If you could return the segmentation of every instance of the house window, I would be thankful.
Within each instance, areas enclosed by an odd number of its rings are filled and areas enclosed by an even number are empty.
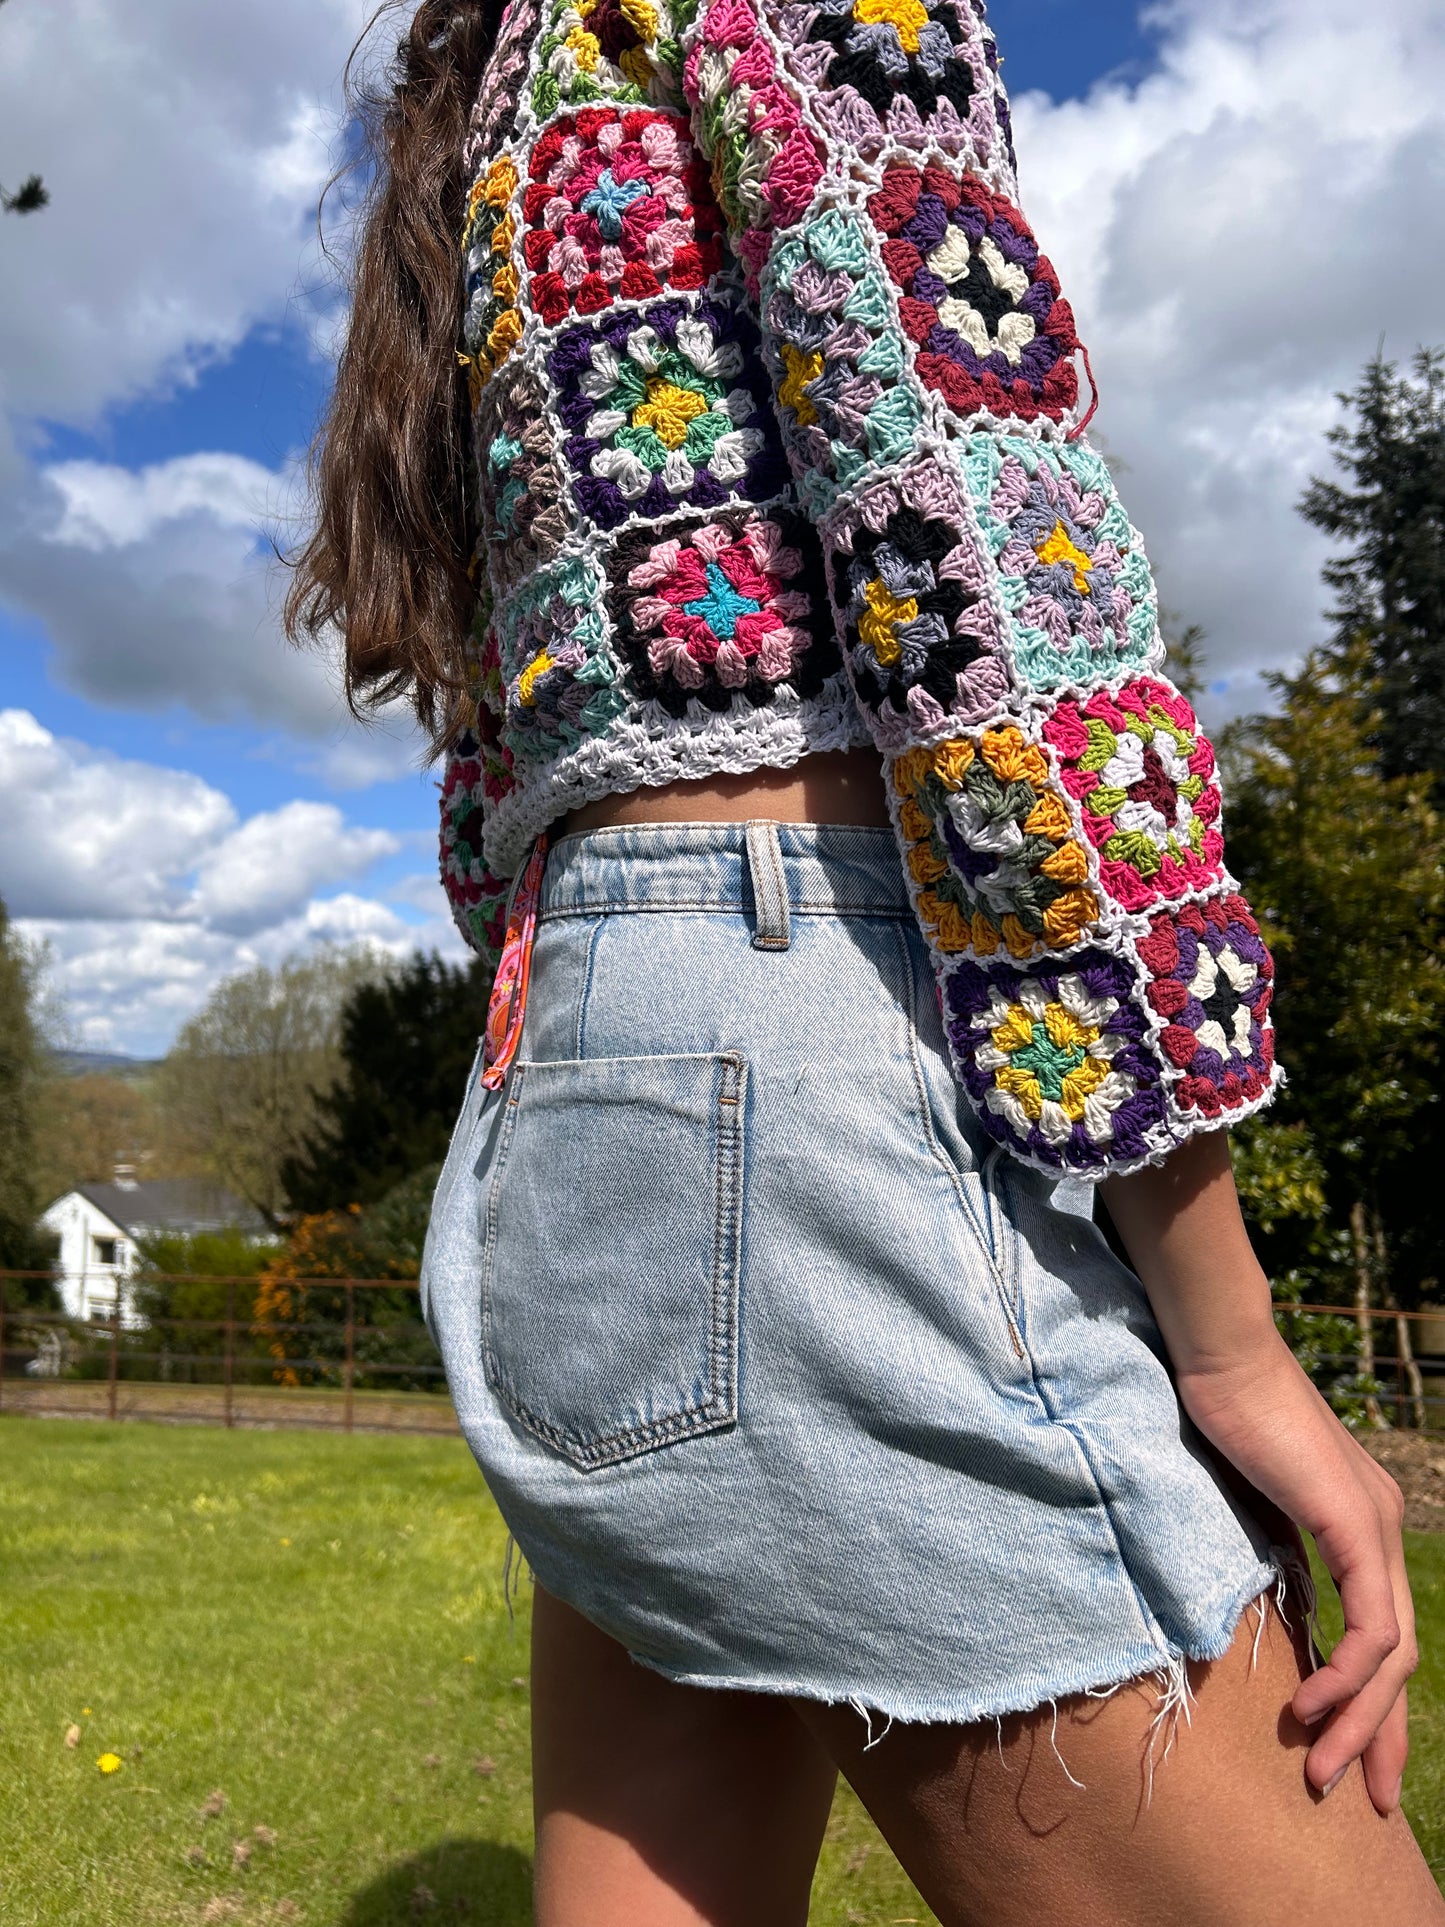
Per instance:
[[[93,1237],[93,1243],[96,1261],[103,1266],[115,1266],[117,1259],[117,1240],[113,1238]]]

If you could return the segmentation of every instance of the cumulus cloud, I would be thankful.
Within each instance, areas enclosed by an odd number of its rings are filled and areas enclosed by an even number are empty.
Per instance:
[[[184,386],[258,327],[289,322],[323,335],[338,302],[335,279],[315,250],[314,211],[338,150],[341,68],[371,8],[366,0],[256,0],[239,10],[156,0],[139,9],[113,0],[90,0],[79,23],[65,7],[6,7],[0,27],[0,180],[36,167],[52,193],[43,216],[6,222],[0,300],[0,599],[48,633],[56,677],[77,693],[105,705],[149,711],[181,705],[202,721],[252,724],[314,741],[352,736],[328,662],[292,653],[278,637],[265,527],[296,502],[295,479],[225,453],[190,455],[134,474],[102,463],[44,464],[44,422],[95,429],[114,408]]]
[[[334,158],[341,66],[369,8],[360,0],[248,0],[246,7],[196,7],[191,0],[150,0],[139,8],[119,0],[91,0],[82,12],[42,4],[5,9],[0,80],[3,179],[30,167],[42,171],[53,198],[42,219],[6,223],[6,273],[0,280],[0,391],[11,413],[89,425],[110,405],[185,379],[209,358],[233,348],[259,318],[278,318],[307,305],[297,288],[307,268],[307,227]]]
[[[1400,358],[1445,331],[1445,18],[1432,0],[1384,0],[1365,14],[1347,0],[1177,0],[1149,11],[1162,33],[1160,69],[1137,85],[1103,84],[1082,101],[1055,103],[1033,94],[1016,103],[1025,204],[1074,301],[1101,387],[1100,437],[1125,468],[1120,487],[1158,566],[1165,601],[1209,630],[1211,670],[1228,685],[1224,707],[1235,709],[1260,700],[1259,669],[1291,660],[1322,634],[1321,543],[1293,511],[1309,475],[1327,463],[1323,433],[1337,417],[1336,390],[1351,386],[1380,339]]]
[[[54,675],[75,692],[107,706],[157,712],[179,706],[204,722],[249,724],[332,743],[354,735],[340,697],[336,664],[324,654],[292,650],[275,622],[279,585],[266,530],[284,517],[295,495],[295,478],[235,455],[208,453],[182,456],[134,471],[119,465],[84,460],[49,464],[16,486],[0,526],[0,597],[41,624],[49,640]]]
[[[323,942],[366,943],[396,955],[421,945],[460,954],[435,879],[403,878],[389,900],[338,888],[412,845],[416,838],[349,824],[336,805],[298,800],[241,820],[229,799],[197,775],[96,752],[56,737],[24,710],[0,711],[0,817],[8,828],[0,850],[0,894],[22,929],[48,943],[56,987],[66,998],[79,1036],[91,1046],[158,1053],[222,975]]]

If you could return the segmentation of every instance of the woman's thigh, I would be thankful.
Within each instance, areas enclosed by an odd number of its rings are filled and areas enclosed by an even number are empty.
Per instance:
[[[535,1919],[543,1927],[806,1927],[812,1879],[836,1784],[833,1762],[784,1699],[677,1685],[632,1660],[624,1648],[538,1586],[534,1605],[532,1663],[533,1774],[536,1834]]]
[[[1251,1608],[1224,1658],[1190,1668],[1194,1697],[1189,1721],[1177,1720],[1166,1759],[1163,1733],[1151,1735],[1156,1693],[1145,1683],[1100,1699],[1081,1698],[1004,1720],[1002,1726],[894,1727],[873,1747],[856,1713],[797,1702],[799,1713],[829,1750],[945,1927],[1277,1927],[1295,1921],[1314,1927],[1442,1927],[1445,1905],[1401,1812],[1380,1819],[1368,1799],[1358,1764],[1326,1800],[1308,1788],[1302,1766],[1310,1738],[1288,1710],[1308,1652],[1270,1606],[1255,1650],[1257,1613]]]

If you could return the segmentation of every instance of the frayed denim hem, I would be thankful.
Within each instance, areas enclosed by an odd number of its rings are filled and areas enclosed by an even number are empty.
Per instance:
[[[1287,1603],[1291,1602],[1309,1636],[1311,1667],[1318,1666],[1316,1590],[1307,1559],[1296,1545],[1272,1544],[1268,1564],[1261,1564],[1221,1615],[1219,1633],[1185,1647],[1144,1645],[1102,1675],[1063,1682],[1054,1690],[1024,1701],[1007,1693],[986,1701],[894,1699],[885,1689],[869,1695],[827,1692],[816,1682],[794,1682],[771,1678],[684,1673],[636,1651],[633,1660],[679,1685],[779,1696],[852,1707],[868,1728],[865,1752],[880,1744],[893,1725],[930,1724],[967,1725],[993,1721],[1001,1744],[1003,1719],[1052,1707],[1051,1745],[1066,1776],[1074,1786],[1085,1789],[1064,1760],[1057,1743],[1059,1702],[1081,1697],[1104,1699],[1124,1689],[1151,1681],[1157,1683],[1157,1699],[1148,1730],[1146,1800],[1152,1796],[1156,1752],[1162,1737],[1161,1763],[1168,1758],[1181,1719],[1190,1724],[1194,1699],[1188,1666],[1220,1660],[1232,1646],[1245,1613],[1253,1606],[1257,1614],[1249,1666],[1254,1672],[1270,1599],[1286,1627],[1294,1629]]]

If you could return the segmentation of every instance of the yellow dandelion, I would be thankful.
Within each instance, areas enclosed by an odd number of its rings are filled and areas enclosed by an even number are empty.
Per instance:
[[[96,1765],[103,1774],[112,1774],[121,1769],[123,1765],[122,1758],[113,1752],[107,1751],[97,1758]]]

